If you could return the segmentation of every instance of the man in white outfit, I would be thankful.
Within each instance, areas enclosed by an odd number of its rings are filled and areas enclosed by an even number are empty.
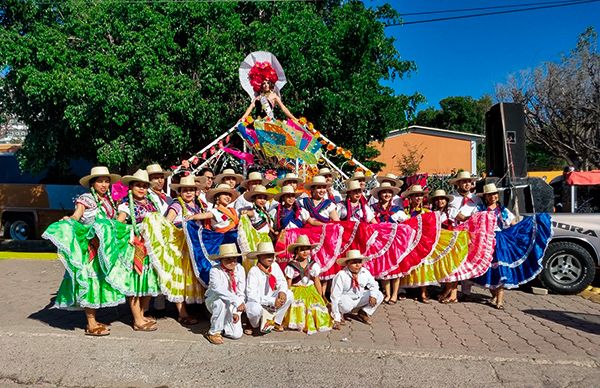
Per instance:
[[[243,332],[241,322],[241,314],[246,310],[245,299],[246,276],[243,268],[236,260],[241,256],[235,244],[224,244],[220,246],[219,255],[212,257],[218,262],[211,268],[208,289],[205,296],[207,308],[211,314],[211,326],[206,337],[212,344],[223,344],[222,332],[227,337],[233,339],[241,339]]]
[[[371,317],[383,300],[384,296],[379,289],[379,285],[370,272],[365,268],[363,268],[363,263],[369,259],[362,255],[359,250],[348,250],[346,257],[342,257],[337,260],[338,265],[345,266],[334,278],[331,293],[331,299],[332,313],[334,321],[333,330],[339,330],[342,322],[343,315],[349,313],[354,309],[358,309],[357,318],[367,325],[372,323]]]
[[[246,313],[252,329],[248,328],[243,332],[248,335],[257,334],[260,329],[267,333],[271,328],[279,332],[283,331],[282,323],[286,313],[290,306],[293,300],[293,294],[288,288],[287,282],[283,273],[279,265],[273,265],[275,256],[274,248],[272,242],[262,242],[258,244],[257,251],[249,253],[247,259],[258,259],[257,264],[248,271],[246,291],[247,296]],[[267,313],[273,314],[274,326],[260,321],[264,315],[265,309]]]

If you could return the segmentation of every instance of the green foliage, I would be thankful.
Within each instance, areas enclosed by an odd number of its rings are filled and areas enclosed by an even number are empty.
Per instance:
[[[21,154],[23,165],[28,170],[39,170],[49,165],[64,165],[69,158],[81,157],[124,171],[130,171],[152,160],[169,165],[199,149],[217,135],[235,124],[249,103],[249,98],[239,85],[238,68],[244,57],[252,51],[265,50],[275,54],[284,67],[289,82],[283,90],[284,102],[297,117],[305,116],[332,141],[351,150],[358,160],[376,156],[368,142],[384,139],[388,131],[407,125],[421,96],[396,96],[390,88],[381,86],[380,80],[400,78],[415,67],[413,63],[401,60],[391,38],[385,36],[383,22],[399,18],[391,7],[367,8],[360,1],[290,2],[176,2],[168,3],[134,2],[40,1],[4,0],[0,20],[0,63],[9,64],[12,69],[0,86],[11,92],[2,94],[0,104],[27,124],[30,131]],[[377,163],[366,163],[377,170]]]
[[[447,97],[439,102],[441,109],[436,109],[431,107],[419,112],[413,122],[413,124],[450,130],[479,134],[485,134],[485,114],[492,105],[492,100],[490,96],[485,95],[477,100],[468,96]]]

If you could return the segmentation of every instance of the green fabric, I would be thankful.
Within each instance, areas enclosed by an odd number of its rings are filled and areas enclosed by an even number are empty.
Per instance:
[[[104,307],[115,306],[125,302],[125,296],[106,281],[106,274],[101,267],[97,255],[91,262],[88,249],[90,242],[95,236],[94,229],[89,225],[85,225],[70,219],[51,224],[44,233],[42,237],[51,241],[57,248],[59,258],[65,267],[65,273],[57,294],[54,307],[58,308],[73,309],[86,307],[95,309]]]
[[[294,299],[288,311],[284,320],[284,326],[290,329],[303,331],[309,334],[313,334],[317,332],[329,331],[333,324],[331,316],[326,306],[326,302],[319,294],[315,286],[312,285],[308,286],[292,286],[290,289],[294,295]]]

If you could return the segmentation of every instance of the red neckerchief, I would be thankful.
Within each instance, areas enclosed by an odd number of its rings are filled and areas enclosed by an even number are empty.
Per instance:
[[[351,284],[353,289],[356,289],[357,291],[361,288],[360,287],[358,279],[358,273],[354,273],[350,271],[349,271],[351,275],[352,279],[352,283]]]
[[[237,286],[235,276],[235,270],[230,270],[226,269],[221,263],[221,267],[223,270],[229,277],[230,288],[232,292],[237,293]]]
[[[277,279],[276,278],[272,273],[272,266],[268,267],[268,269],[265,269],[265,268],[262,264],[258,263],[259,269],[263,272],[268,276],[268,282],[270,287],[272,291],[276,290],[277,283]]]

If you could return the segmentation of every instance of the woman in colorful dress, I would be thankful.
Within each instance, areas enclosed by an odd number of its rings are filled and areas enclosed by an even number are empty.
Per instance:
[[[477,195],[483,197],[485,205],[480,210],[494,214],[496,221],[496,244],[491,265],[485,274],[473,280],[477,283],[491,290],[492,296],[490,303],[498,309],[504,310],[504,289],[510,289],[526,283],[536,277],[542,271],[542,257],[552,235],[551,217],[546,213],[540,213],[533,216],[529,216],[518,222],[514,214],[499,203],[499,189],[492,183],[484,186],[483,193]]]
[[[51,241],[57,248],[59,258],[65,267],[65,275],[56,296],[54,307],[64,309],[84,309],[87,321],[85,334],[92,336],[103,336],[111,334],[106,324],[101,323],[96,320],[96,311],[100,308],[115,306],[125,302],[125,296],[106,282],[105,277],[108,269],[103,266],[99,259],[97,250],[99,242],[92,227],[97,218],[115,219],[116,215],[116,206],[110,195],[110,185],[119,181],[121,177],[115,174],[111,174],[107,168],[103,166],[92,167],[90,174],[80,179],[81,185],[90,189],[90,192],[79,196],[75,202],[75,210],[72,215],[50,225],[41,237]]]
[[[267,209],[268,201],[273,198],[273,194],[268,192],[266,188],[262,185],[255,185],[252,190],[246,191],[243,195],[244,199],[253,205],[251,208],[246,210],[242,210],[241,213],[238,240],[241,250],[244,256],[256,250],[260,242],[272,242],[271,236],[273,233],[273,220]],[[256,260],[244,257],[243,265],[247,272],[256,264]]]
[[[393,200],[400,191],[399,187],[393,186],[388,182],[383,182],[380,186],[371,190],[371,197],[377,200],[371,207],[374,213],[375,219],[379,224],[392,223],[396,223],[401,222],[409,218],[403,211],[401,207],[393,204]],[[400,281],[400,277],[392,279],[382,279],[382,284],[384,291],[384,303],[389,304],[396,304],[398,296]]]
[[[302,228],[308,217],[307,211],[299,206],[296,199],[302,194],[296,191],[292,185],[286,185],[282,187],[281,192],[275,195],[274,200],[278,203],[270,210],[270,215],[273,220],[273,231],[276,237],[278,237],[282,230],[291,229]]]
[[[287,118],[295,121],[297,120],[289,110],[283,103],[281,99],[274,91],[275,82],[277,78],[275,75],[275,80],[271,79],[266,79],[262,80],[259,94],[254,98],[244,114],[241,121],[245,120],[256,107],[255,117],[260,118],[270,118],[271,120],[275,120],[273,109],[276,105],[280,108]]]
[[[366,199],[363,195],[363,190],[359,181],[353,180],[346,183],[346,197],[345,201],[338,204],[338,213],[341,220],[348,221],[355,221],[367,223],[377,223],[374,212],[368,204]]]
[[[320,267],[316,261],[311,260],[311,250],[315,248],[317,244],[311,244],[307,236],[299,235],[295,243],[289,245],[287,249],[289,253],[293,254],[293,259],[287,265],[284,270],[288,285],[294,296],[294,300],[284,320],[284,327],[295,330],[303,331],[310,334],[332,330],[332,320],[323,297],[324,290],[322,289],[319,277]]]

